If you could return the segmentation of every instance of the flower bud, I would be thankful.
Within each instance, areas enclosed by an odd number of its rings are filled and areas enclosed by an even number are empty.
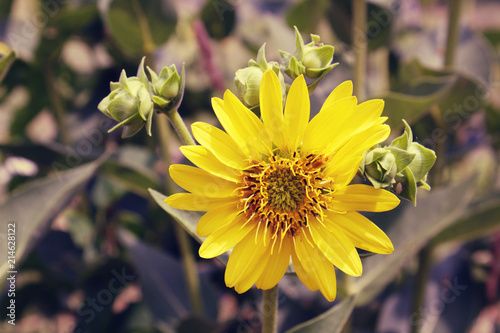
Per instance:
[[[177,100],[179,93],[183,88],[182,80],[177,71],[175,65],[173,65],[166,67],[162,68],[158,76],[152,69],[148,67],[148,70],[151,76],[151,78],[154,96],[153,95],[153,100],[159,107],[163,109],[167,108],[170,109],[174,100]]]
[[[98,104],[98,109],[107,116],[119,122],[119,123],[108,132],[110,132],[123,125],[122,137],[129,137],[135,135],[146,123],[148,134],[151,135],[150,131],[154,105],[150,96],[149,83],[144,72],[144,57],[139,67],[137,76],[127,78],[125,71],[123,70],[120,76],[119,82],[110,82],[111,93]]]
[[[427,190],[430,190],[430,186],[426,183],[428,173],[434,164],[436,159],[436,155],[434,151],[425,147],[420,144],[413,141],[413,136],[411,128],[405,120],[403,120],[405,127],[404,133],[399,137],[393,140],[390,146],[388,149],[403,151],[414,156],[404,169],[398,172],[396,179],[396,185],[401,188],[401,193],[400,195],[410,200],[416,204],[416,195],[417,187],[421,187]]]
[[[284,99],[286,90],[284,79],[277,62],[267,62],[265,56],[265,45],[264,43],[260,49],[259,49],[256,60],[250,59],[248,67],[236,71],[234,82],[238,92],[238,96],[244,105],[250,108],[253,108],[259,105],[259,97],[260,85],[263,74],[268,69],[272,69],[278,76],[281,87],[283,100]]]
[[[294,79],[302,74],[310,78],[317,78],[324,75],[336,66],[338,64],[331,64],[333,58],[334,50],[333,46],[320,43],[320,36],[311,34],[311,43],[305,45],[300,33],[296,27],[294,27],[296,35],[296,47],[293,55],[290,53],[280,50],[281,57],[285,67],[285,73]]]
[[[397,172],[397,166],[395,157],[390,150],[383,148],[375,148],[366,154],[364,161],[364,171],[365,175],[371,182],[375,188],[384,188],[388,187],[395,182],[394,178]]]

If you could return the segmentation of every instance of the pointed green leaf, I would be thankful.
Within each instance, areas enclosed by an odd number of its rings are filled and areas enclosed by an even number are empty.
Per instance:
[[[442,231],[434,238],[432,244],[437,245],[452,241],[467,242],[487,235],[491,235],[500,230],[500,192],[497,192],[492,195],[479,201],[472,206],[464,213],[462,218],[458,221]]]
[[[390,150],[393,155],[395,156],[396,160],[397,168],[397,172],[401,172],[404,169],[412,162],[415,157],[416,154],[408,152],[399,148],[393,147],[386,147],[386,149]]]
[[[416,181],[419,181],[425,177],[430,170],[434,164],[436,159],[436,155],[434,151],[430,149],[426,148],[420,144],[414,142],[409,146],[408,152],[415,154],[415,157],[408,167],[412,172],[414,176]]]
[[[352,282],[351,294],[357,294],[356,304],[365,305],[370,301],[393,280],[404,266],[430,239],[461,218],[474,196],[473,185],[475,181],[475,176],[460,184],[437,189],[419,199],[419,205],[415,207],[403,203],[397,208],[401,212],[394,218],[389,220],[388,215],[394,215],[386,213],[379,213],[371,218],[389,237],[393,243],[395,250],[391,255],[379,255],[367,258],[363,264],[363,275]]]
[[[7,223],[16,223],[16,267],[20,267],[20,264],[26,255],[46,232],[54,218],[68,205],[71,200],[94,175],[104,158],[72,169],[61,171],[62,166],[53,165],[56,172],[56,176],[35,180],[25,185],[9,198],[0,209],[0,215],[2,219],[2,229],[0,233],[1,244],[7,244]],[[3,281],[8,268],[7,263],[7,251],[3,251],[0,269],[0,275]]]
[[[145,197],[149,196],[147,188],[154,188],[158,189],[160,186],[160,181],[157,175],[149,170],[141,169],[136,166],[116,160],[108,160],[101,166],[101,172],[109,179],[126,189],[141,196]]]
[[[321,332],[340,333],[345,325],[353,310],[355,305],[355,297],[353,296],[343,300],[324,313],[285,332],[288,333],[316,333]]]
[[[405,168],[401,173],[402,176],[397,176],[396,179],[397,182],[401,183],[402,187],[402,192],[398,195],[409,200],[416,206],[417,204],[416,200],[417,192],[417,185],[414,176],[412,172],[409,168]]]

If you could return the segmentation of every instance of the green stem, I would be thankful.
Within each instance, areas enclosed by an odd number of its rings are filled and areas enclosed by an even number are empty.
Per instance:
[[[263,297],[262,308],[263,318],[262,333],[277,333],[277,324],[276,317],[277,319],[278,297],[278,287],[277,285],[272,288],[268,290],[263,290]]]
[[[171,123],[179,137],[184,145],[194,145],[196,144],[192,136],[181,117],[176,109],[173,110],[169,111],[168,110],[167,115]]]
[[[201,301],[201,294],[199,276],[197,271],[196,262],[190,243],[189,235],[186,232],[178,223],[174,223],[174,230],[178,241],[182,259],[184,271],[186,277],[189,295],[194,314],[201,317],[203,314],[203,307]],[[156,117],[155,122],[160,138],[160,145],[163,162],[165,166],[166,189],[168,193],[174,192],[175,184],[169,176],[169,171],[170,161],[168,148],[170,128],[167,119],[164,115],[160,114]]]
[[[353,47],[355,55],[354,78],[354,94],[360,102],[365,100],[365,85],[367,53],[366,25],[367,17],[367,6],[365,0],[353,0]]]
[[[186,232],[179,224],[174,223],[174,228],[177,240],[178,240],[182,259],[184,271],[187,281],[188,291],[194,315],[203,316],[203,311],[199,277],[197,270],[196,261],[190,243],[189,235]],[[166,189],[167,193],[173,193],[176,186],[169,176],[169,170],[170,162],[168,146],[170,129],[166,118],[161,114],[156,117],[155,121],[160,138],[160,144],[162,157],[165,167]],[[142,9],[138,0],[132,0],[132,4],[137,15],[143,39],[143,50],[150,67],[154,68],[152,54],[155,47],[148,21]],[[180,138],[184,144],[195,144],[185,125],[176,110],[168,112],[168,116]]]
[[[417,333],[421,330],[420,323],[424,321],[422,320],[425,315],[424,311],[422,311],[425,301],[426,288],[428,279],[430,272],[432,262],[432,258],[433,246],[425,246],[421,251],[418,258],[419,262],[418,271],[416,279],[416,284],[413,295],[412,314],[414,314],[411,325],[411,333]]]
[[[461,10],[463,1],[461,0],[454,0],[449,2],[449,9],[447,40],[444,66],[449,67],[453,66],[459,37],[459,26]]]
[[[46,64],[46,68],[44,72],[45,80],[47,88],[49,98],[59,130],[60,134],[60,138],[62,143],[67,146],[71,146],[72,144],[71,136],[69,130],[65,121],[65,117],[66,113],[65,111],[64,104],[58,92],[53,71],[54,62],[50,61]]]

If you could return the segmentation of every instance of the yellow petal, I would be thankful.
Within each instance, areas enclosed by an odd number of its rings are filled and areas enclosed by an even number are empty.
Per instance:
[[[318,114],[310,121],[305,130],[302,148],[302,151],[309,152],[322,152],[327,145],[331,143],[331,138],[338,132],[342,130],[342,127],[352,114],[356,105],[357,101],[356,97],[349,97],[337,101]]]
[[[332,158],[331,163],[340,163],[343,161],[356,157],[362,156],[364,152],[372,147],[378,143],[382,142],[387,139],[390,133],[390,127],[387,125],[375,125],[357,134],[352,137],[339,148],[334,154]],[[329,153],[331,151],[327,148],[324,150]]]
[[[208,237],[205,240],[200,247],[199,252],[200,257],[205,258],[213,258],[229,250],[241,241],[248,234],[255,228],[255,225],[251,223],[244,224],[246,218],[242,215],[238,215],[233,221],[220,228]]]
[[[276,286],[281,279],[285,273],[290,263],[290,258],[292,246],[290,237],[285,236],[281,245],[281,250],[279,247],[279,240],[276,244],[273,252],[270,256],[266,266],[256,283],[257,288],[266,290]]]
[[[224,95],[224,99],[225,111],[231,120],[234,127],[239,137],[238,144],[246,146],[254,158],[260,157],[260,153],[271,154],[272,152],[271,140],[266,131],[263,124],[257,116],[243,105],[239,99],[231,92],[227,90]]]
[[[294,247],[296,255],[307,275],[313,278],[320,290],[327,300],[332,301],[336,298],[336,281],[334,265],[323,255],[321,251],[314,247],[306,240],[303,231],[295,238]]]
[[[256,236],[254,232],[249,234],[240,242],[236,245],[230,256],[225,273],[225,282],[228,287],[235,287],[235,290],[239,293],[245,292],[252,287],[264,270],[269,259],[269,241],[264,242],[264,228],[260,228]],[[270,233],[267,233],[267,237],[269,238]]]
[[[292,250],[292,262],[297,276],[310,290],[315,291],[319,289],[319,286],[317,281],[315,277],[314,276],[307,273],[297,256],[294,250]]]
[[[325,222],[328,229],[333,224],[334,224],[341,228],[347,237],[349,237],[355,247],[371,252],[383,254],[389,254],[393,252],[394,248],[391,241],[383,231],[366,217],[356,212],[351,212],[343,214],[328,212]]]
[[[342,124],[340,130],[334,133],[328,146],[328,150],[335,150],[346,141],[353,136],[365,130],[378,124],[380,119],[380,116],[383,110],[384,104],[383,100],[379,99],[373,99],[360,104],[355,107],[354,111],[346,122]]]
[[[184,146],[180,147],[181,152],[193,163],[200,168],[209,172],[212,174],[232,182],[237,182],[241,181],[241,173],[235,169],[228,166],[217,159],[206,147],[194,145]]]
[[[259,95],[261,116],[265,127],[271,138],[278,148],[284,150],[285,147],[283,109],[281,86],[278,78],[274,72],[268,69],[263,75],[261,82]]]
[[[369,185],[355,184],[356,185],[351,185],[341,188],[334,192],[334,199],[331,207],[338,211],[345,211],[349,212],[356,211],[361,211],[380,212],[390,210],[398,206],[400,200],[393,194],[388,191],[381,189],[377,189]]]
[[[214,198],[230,197],[234,195],[237,185],[233,183],[213,175],[201,169],[186,165],[171,165],[169,170],[172,178],[178,185],[188,191],[198,195]]]
[[[240,211],[237,207],[236,203],[231,203],[216,208],[209,211],[201,217],[196,227],[196,233],[201,237],[207,237],[214,232],[220,228],[233,221],[236,217]]]
[[[192,131],[194,136],[199,143],[210,151],[223,163],[236,169],[243,170],[246,166],[245,161],[246,157],[235,142],[228,134],[213,126],[202,122],[197,122],[192,125]]]
[[[185,210],[198,211],[208,211],[229,203],[233,203],[235,206],[239,198],[235,197],[217,198],[212,198],[198,195],[190,193],[177,193],[179,194],[174,194],[165,199],[165,202],[170,206],[174,208]]]
[[[330,231],[324,227],[317,221],[312,221],[309,228],[313,239],[318,248],[331,263],[347,274],[354,276],[360,276],[362,272],[362,265],[358,254],[354,246],[347,236],[342,231],[339,227],[332,225]]]
[[[310,103],[308,89],[303,75],[301,75],[296,79],[295,79],[290,88],[285,105],[284,117],[286,140],[288,151],[294,151],[302,142],[303,136],[309,120],[310,112]]]
[[[328,176],[333,178],[335,186],[343,187],[349,184],[353,178],[356,174],[363,159],[363,156],[355,156],[350,158],[340,159],[339,162],[331,162],[324,170],[324,174]]]
[[[320,111],[321,112],[330,106],[334,103],[339,100],[347,97],[351,97],[353,92],[353,85],[352,81],[344,81],[335,88],[330,94],[323,104]]]

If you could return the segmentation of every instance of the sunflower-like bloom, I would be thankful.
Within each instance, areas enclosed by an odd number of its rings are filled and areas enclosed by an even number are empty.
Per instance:
[[[212,106],[225,132],[209,124],[198,122],[191,125],[194,136],[201,146],[181,146],[182,153],[199,168],[183,165],[172,165],[169,172],[176,183],[191,193],[175,194],[166,199],[166,203],[175,208],[198,211],[207,211],[198,222],[196,232],[201,237],[206,237],[198,251],[202,258],[213,258],[233,248],[225,273],[225,284],[242,294],[254,285],[261,289],[269,289],[275,286],[283,276],[291,261],[300,280],[312,290],[320,290],[329,301],[334,301],[336,294],[335,266],[349,275],[358,276],[362,274],[362,265],[356,248],[386,254],[393,252],[393,245],[384,232],[357,211],[379,212],[392,209],[399,204],[399,199],[390,192],[367,185],[349,185],[356,173],[366,150],[385,140],[390,132],[390,126],[383,124],[387,118],[381,116],[384,104],[382,100],[370,100],[358,105],[356,97],[352,96],[352,83],[348,81],[341,84],[330,94],[318,114],[309,123],[310,105],[308,92],[304,76],[299,76],[291,85],[284,110],[279,80],[274,72],[267,70],[263,76],[260,89],[260,102],[261,120],[241,103],[235,95],[227,90],[223,99],[212,98]]]

